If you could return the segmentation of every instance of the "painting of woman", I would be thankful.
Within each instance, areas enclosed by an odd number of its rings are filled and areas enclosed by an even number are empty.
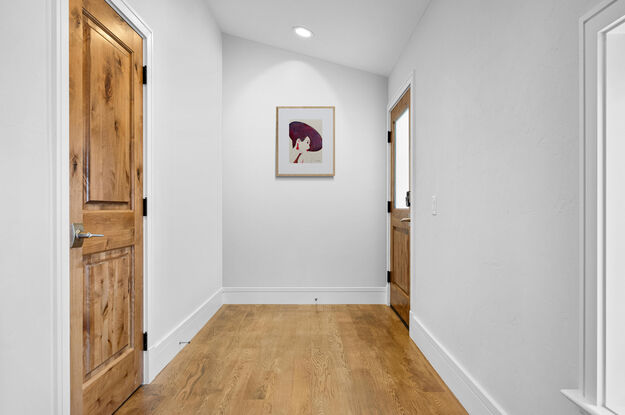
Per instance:
[[[321,130],[321,120],[304,120],[302,121],[291,121],[289,124],[289,133],[291,148],[290,147],[289,161],[294,164],[303,163],[322,163],[322,146],[323,148],[322,138],[318,131]],[[318,130],[312,126],[313,124]]]

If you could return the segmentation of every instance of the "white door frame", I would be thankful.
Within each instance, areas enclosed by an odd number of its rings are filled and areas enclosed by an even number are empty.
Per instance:
[[[69,203],[70,197],[69,176],[69,0],[53,0],[50,4],[51,33],[50,74],[50,128],[52,132],[51,159],[51,221],[53,225],[52,248],[52,277],[54,282],[53,321],[53,359],[54,363],[52,383],[54,387],[53,412],[60,415],[70,415],[70,277],[69,254],[70,247],[69,232]],[[153,32],[141,17],[123,0],[106,0],[133,28],[144,39],[143,61],[150,71],[144,91],[144,106],[143,110],[144,124],[143,138],[144,144],[144,197],[152,195],[153,183],[152,167],[153,163],[152,123],[154,66],[153,65]],[[152,214],[144,219],[144,291],[143,324],[144,330],[148,329],[147,311],[149,303],[149,272],[151,263],[150,244],[152,225]],[[148,354],[144,352],[144,383],[148,378]],[[154,212],[153,205],[149,211]]]
[[[410,132],[411,136],[410,149],[410,166],[411,170],[410,175],[410,203],[411,207],[410,212],[411,217],[410,236],[410,298],[412,303],[415,273],[414,270],[415,265],[414,256],[415,258],[413,241],[415,229],[414,222],[414,216],[415,214],[413,201],[415,200],[414,194],[415,172],[415,136],[415,100],[414,88],[415,80],[415,71],[413,70],[406,79],[399,87],[390,100],[387,106],[387,131],[391,131],[391,112],[393,108],[398,102],[406,91],[410,89]],[[387,201],[391,200],[391,188],[390,184],[391,172],[391,146],[387,144],[387,176],[386,180],[387,192]],[[386,239],[386,254],[387,270],[390,270],[391,265],[390,246],[390,229],[391,223],[389,214],[387,214]],[[390,305],[390,284],[387,282],[387,305]],[[409,315],[412,316],[412,311]]]
[[[580,237],[579,290],[580,294],[579,335],[579,380],[578,389],[562,390],[564,394],[587,413],[597,415],[615,415],[605,407],[605,314],[605,166],[605,119],[604,115],[605,91],[605,48],[607,32],[625,20],[625,0],[604,0],[582,17],[579,22],[579,77],[580,157],[579,161],[580,171],[580,206],[579,227]]]

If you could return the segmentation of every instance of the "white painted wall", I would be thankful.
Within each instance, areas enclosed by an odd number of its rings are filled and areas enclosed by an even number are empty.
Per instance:
[[[153,137],[151,143],[154,157],[152,166],[153,193],[149,195],[149,215],[153,215],[152,233],[149,237],[152,266],[149,270],[147,327],[150,348],[164,340],[170,331],[177,327],[221,287],[221,66],[221,33],[203,0],[185,0],[173,2],[166,0],[130,0],[130,4],[154,31],[154,66],[149,74],[154,80]],[[190,339],[174,339],[176,344]]]
[[[469,1],[433,0],[389,79],[389,96],[393,94],[412,69],[416,69],[415,103],[414,217],[413,221],[414,269],[411,309],[443,347],[509,414],[568,414],[577,413],[558,390],[577,387],[579,337],[578,243],[578,18],[597,1],[593,0]],[[431,195],[438,195],[438,216],[430,215]]]
[[[385,134],[386,78],[241,39],[224,35],[224,94],[223,105],[224,151],[224,287],[385,287],[386,205],[386,147]],[[336,176],[332,178],[275,178],[275,126],[276,106],[300,106],[331,105],[336,106]],[[324,302],[323,293],[318,293],[320,302]]]
[[[221,289],[221,35],[203,0],[156,1],[131,0],[127,1],[151,27],[154,33],[154,67],[149,71],[154,81],[154,134],[151,140],[153,155],[150,212],[153,223],[150,252],[154,260],[149,270],[147,316],[151,347],[162,339]],[[56,368],[54,320],[53,235],[53,139],[51,93],[54,82],[52,68],[52,1],[2,2],[0,6],[0,43],[9,60],[3,62],[0,72],[0,187],[2,194],[0,215],[0,414],[56,414],[56,389],[59,385]],[[173,332],[193,335],[188,329]],[[189,327],[197,327],[197,316]],[[182,339],[170,337],[172,343]]]
[[[605,247],[606,253],[606,305],[605,333],[606,337],[605,368],[606,407],[618,414],[625,414],[625,329],[625,302],[623,301],[625,293],[625,257],[622,252],[625,245],[625,192],[625,172],[624,168],[625,154],[625,86],[625,35],[623,26],[616,29],[617,33],[607,34],[606,57],[606,188],[606,235]]]
[[[4,56],[0,71],[0,220],[0,414],[50,414],[54,397],[53,303],[52,292],[54,283],[51,277],[52,262],[51,173],[51,134],[49,121],[50,101],[50,52],[51,14],[46,0],[33,2],[0,2],[0,46]]]

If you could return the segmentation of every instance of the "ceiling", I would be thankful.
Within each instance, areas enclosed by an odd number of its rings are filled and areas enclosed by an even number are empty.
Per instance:
[[[374,73],[384,75],[389,75],[430,0],[206,0],[223,32],[229,34]],[[313,31],[314,35],[311,39],[302,39],[293,33],[293,26],[303,26]]]

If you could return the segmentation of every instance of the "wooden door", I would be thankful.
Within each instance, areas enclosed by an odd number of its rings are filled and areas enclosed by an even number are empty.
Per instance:
[[[71,400],[72,414],[111,414],[140,386],[143,374],[142,354],[143,344],[142,327],[143,311],[143,242],[142,213],[143,177],[143,100],[142,81],[143,51],[142,38],[103,0],[70,0],[69,14],[70,116],[70,223],[84,223],[84,231],[104,235],[97,238],[83,239],[83,246],[70,248],[70,314]]]
[[[410,137],[410,90],[407,90],[391,111],[391,170],[390,249],[391,266],[390,277],[390,304],[405,324],[409,325],[410,297],[410,206],[408,193],[410,188]]]

